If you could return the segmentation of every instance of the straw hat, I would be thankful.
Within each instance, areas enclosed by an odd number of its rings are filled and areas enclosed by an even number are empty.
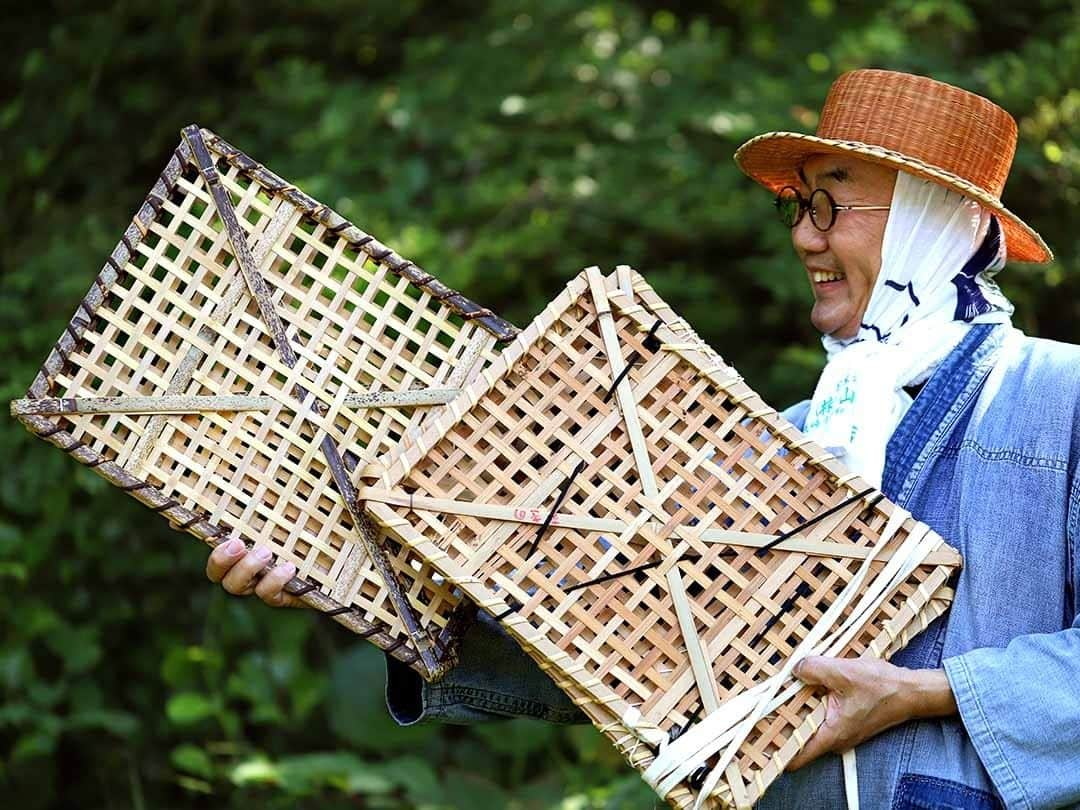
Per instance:
[[[1052,261],[1053,255],[1038,233],[1002,205],[1000,197],[1013,159],[1017,138],[1017,126],[1010,114],[984,97],[923,76],[881,70],[863,69],[844,73],[834,82],[825,101],[816,135],[772,131],[749,140],[734,153],[737,164],[749,177],[774,192],[787,185],[799,186],[798,169],[809,156],[820,154],[846,154],[908,172],[954,190],[980,203],[999,218],[1005,235],[1008,260],[1041,263]]]

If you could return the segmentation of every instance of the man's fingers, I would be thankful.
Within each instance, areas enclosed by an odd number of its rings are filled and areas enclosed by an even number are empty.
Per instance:
[[[230,570],[226,573],[221,582],[226,591],[235,595],[247,595],[252,592],[255,578],[268,564],[272,556],[271,551],[264,546],[255,546],[238,561],[234,563]]]
[[[819,737],[820,731],[807,743],[807,746],[801,751],[790,761],[785,770],[789,772],[797,770],[815,760],[832,749],[833,745],[833,740],[826,735],[825,737]]]
[[[235,538],[214,548],[209,557],[206,568],[206,575],[211,582],[220,582],[236,562],[242,558],[245,550],[245,544],[240,540]]]
[[[217,547],[211,552],[206,569],[207,577],[214,582],[220,582],[225,590],[235,595],[257,594],[266,604],[277,607],[295,607],[306,606],[301,599],[288,593],[283,587],[296,575],[296,567],[291,563],[283,563],[271,569],[266,569],[273,555],[267,547],[257,546],[248,551],[242,541],[234,539]]]
[[[289,607],[303,604],[301,600],[284,591],[284,586],[296,574],[296,567],[291,563],[281,563],[265,574],[255,587],[255,593],[262,601],[271,606],[278,607]]]
[[[838,741],[838,727],[836,722],[838,718],[839,708],[839,700],[835,694],[828,694],[826,698],[826,717],[799,753],[790,761],[784,770],[789,771],[797,770],[827,752],[833,750]]]
[[[814,760],[829,750],[834,741],[832,731],[829,727],[823,724],[817,730],[803,748],[786,766],[785,771],[794,771]]]
[[[801,768],[818,757],[821,752],[816,750],[815,739],[811,738],[806,747],[797,754],[788,764],[785,769],[785,772],[793,772]]]

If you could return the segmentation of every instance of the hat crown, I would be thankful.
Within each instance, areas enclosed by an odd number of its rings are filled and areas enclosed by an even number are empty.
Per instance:
[[[861,69],[842,74],[832,85],[821,113],[816,136],[841,141],[854,141],[879,146],[914,158],[960,177],[1000,198],[1013,160],[1017,139],[1017,126],[1011,115],[988,99],[954,86],[925,77],[883,70]]]

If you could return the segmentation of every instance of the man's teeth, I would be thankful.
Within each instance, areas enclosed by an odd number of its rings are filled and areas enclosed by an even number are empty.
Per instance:
[[[840,280],[844,278],[844,273],[813,271],[811,274],[814,282],[817,283]]]

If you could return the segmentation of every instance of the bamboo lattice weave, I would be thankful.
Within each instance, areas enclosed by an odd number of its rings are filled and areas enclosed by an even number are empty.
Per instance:
[[[501,622],[667,800],[677,807],[753,804],[824,717],[821,697],[789,675],[792,665],[806,653],[888,656],[943,612],[952,599],[949,580],[960,559],[939,537],[875,492],[779,417],[628,267],[604,277],[593,267],[576,278],[459,397],[426,424],[419,439],[395,451],[378,483],[361,490],[373,516]]]
[[[360,505],[342,494],[359,485],[361,470],[411,435],[498,354],[498,344],[517,333],[513,326],[457,293],[207,130],[191,127],[52,350],[26,397],[11,406],[25,425],[187,531],[214,545],[233,536],[271,547],[277,561],[293,561],[298,573],[287,589],[416,668],[424,677],[435,677],[453,661],[453,641],[464,617],[448,586],[409,551],[366,527]]]

